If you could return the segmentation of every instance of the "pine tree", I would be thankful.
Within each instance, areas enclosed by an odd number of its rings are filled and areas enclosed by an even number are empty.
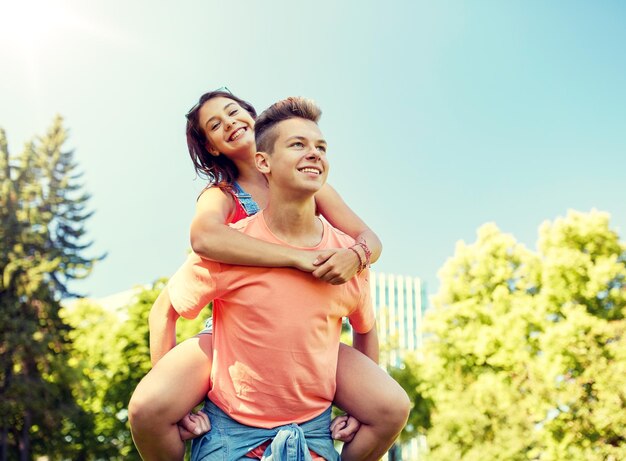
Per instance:
[[[87,258],[84,254],[92,242],[84,242],[86,221],[91,215],[86,209],[89,196],[83,193],[71,151],[64,151],[62,147],[68,137],[61,118],[57,117],[46,135],[26,144],[21,154],[15,157],[10,156],[4,131],[0,131],[0,210],[1,215],[0,234],[0,391],[1,459],[27,460],[39,454],[73,457],[70,441],[77,436],[75,422],[87,416],[74,401],[72,386],[76,378],[74,372],[68,365],[68,326],[59,316],[61,298],[74,295],[69,285],[70,281],[87,276],[93,265],[100,257]]]

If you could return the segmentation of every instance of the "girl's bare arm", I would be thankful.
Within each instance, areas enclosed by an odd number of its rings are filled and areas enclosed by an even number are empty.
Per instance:
[[[357,273],[365,256],[363,249],[355,248],[360,253],[361,259],[351,249],[333,249],[314,253],[265,242],[243,234],[225,225],[234,209],[233,197],[218,188],[214,187],[206,190],[198,200],[195,214],[191,227],[191,243],[193,251],[205,258],[230,264],[271,267],[293,267],[310,272],[322,280],[335,284],[344,283]],[[359,241],[365,243],[371,252],[370,262],[376,261],[382,250],[382,244],[376,235],[348,206],[331,186],[326,185],[316,195],[317,210],[334,226]]]
[[[198,199],[195,215],[192,222],[190,235],[192,250],[202,257],[223,263],[241,265],[269,267],[293,267],[309,272],[315,269],[313,262],[315,258],[308,252],[262,241],[246,235],[226,225],[234,208],[234,199],[228,194],[216,187],[212,187],[206,190]]]
[[[367,225],[341,198],[334,188],[327,184],[316,195],[316,201],[318,210],[327,220],[333,226],[354,238],[358,242],[364,242],[371,252],[370,263],[376,262],[382,251],[382,243],[377,236]],[[318,266],[313,275],[332,284],[344,283],[355,275],[361,267],[361,261],[365,259],[365,253],[363,249],[355,246],[355,251],[348,249],[327,250],[317,261]],[[356,250],[360,255],[355,254]]]

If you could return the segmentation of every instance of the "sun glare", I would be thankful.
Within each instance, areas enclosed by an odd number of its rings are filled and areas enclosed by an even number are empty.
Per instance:
[[[0,46],[6,51],[17,53],[34,53],[45,47],[47,41],[62,32],[72,24],[76,19],[64,3],[60,1],[32,0],[0,0],[0,18],[2,18],[2,27],[0,27]]]

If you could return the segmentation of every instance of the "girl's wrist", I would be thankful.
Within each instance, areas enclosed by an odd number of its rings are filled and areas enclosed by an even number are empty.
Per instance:
[[[364,263],[364,259],[358,250],[357,245],[352,245],[354,246],[348,247],[348,250],[350,250],[356,255],[358,267],[357,269],[357,273],[359,273],[362,269]]]
[[[371,252],[365,242],[357,242],[348,249],[352,250],[356,254],[359,260],[359,267],[357,273],[361,273],[365,269],[370,266]]]
[[[312,258],[311,253],[305,250],[301,250],[293,248],[288,248],[286,256],[288,261],[288,266],[301,270],[307,271],[311,271],[312,265]]]

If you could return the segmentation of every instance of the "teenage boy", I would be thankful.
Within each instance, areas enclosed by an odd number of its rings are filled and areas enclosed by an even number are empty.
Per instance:
[[[211,418],[211,431],[193,442],[192,459],[201,460],[228,453],[228,459],[240,459],[257,449],[276,460],[291,459],[288,450],[296,450],[306,460],[312,451],[316,459],[338,460],[329,431],[331,406],[335,391],[335,377],[342,318],[347,316],[355,333],[354,346],[374,361],[378,361],[378,342],[373,311],[370,300],[367,269],[343,285],[330,285],[296,269],[235,266],[205,260],[192,279],[174,275],[167,286],[173,306],[182,317],[194,318],[209,301],[213,301],[213,343],[212,386],[204,410]],[[326,155],[326,143],[317,124],[321,112],[310,100],[290,97],[271,106],[256,120],[257,168],[267,176],[270,202],[263,211],[233,225],[238,231],[270,242],[315,250],[353,246],[355,241],[317,217],[314,195],[326,181],[329,167]]]

